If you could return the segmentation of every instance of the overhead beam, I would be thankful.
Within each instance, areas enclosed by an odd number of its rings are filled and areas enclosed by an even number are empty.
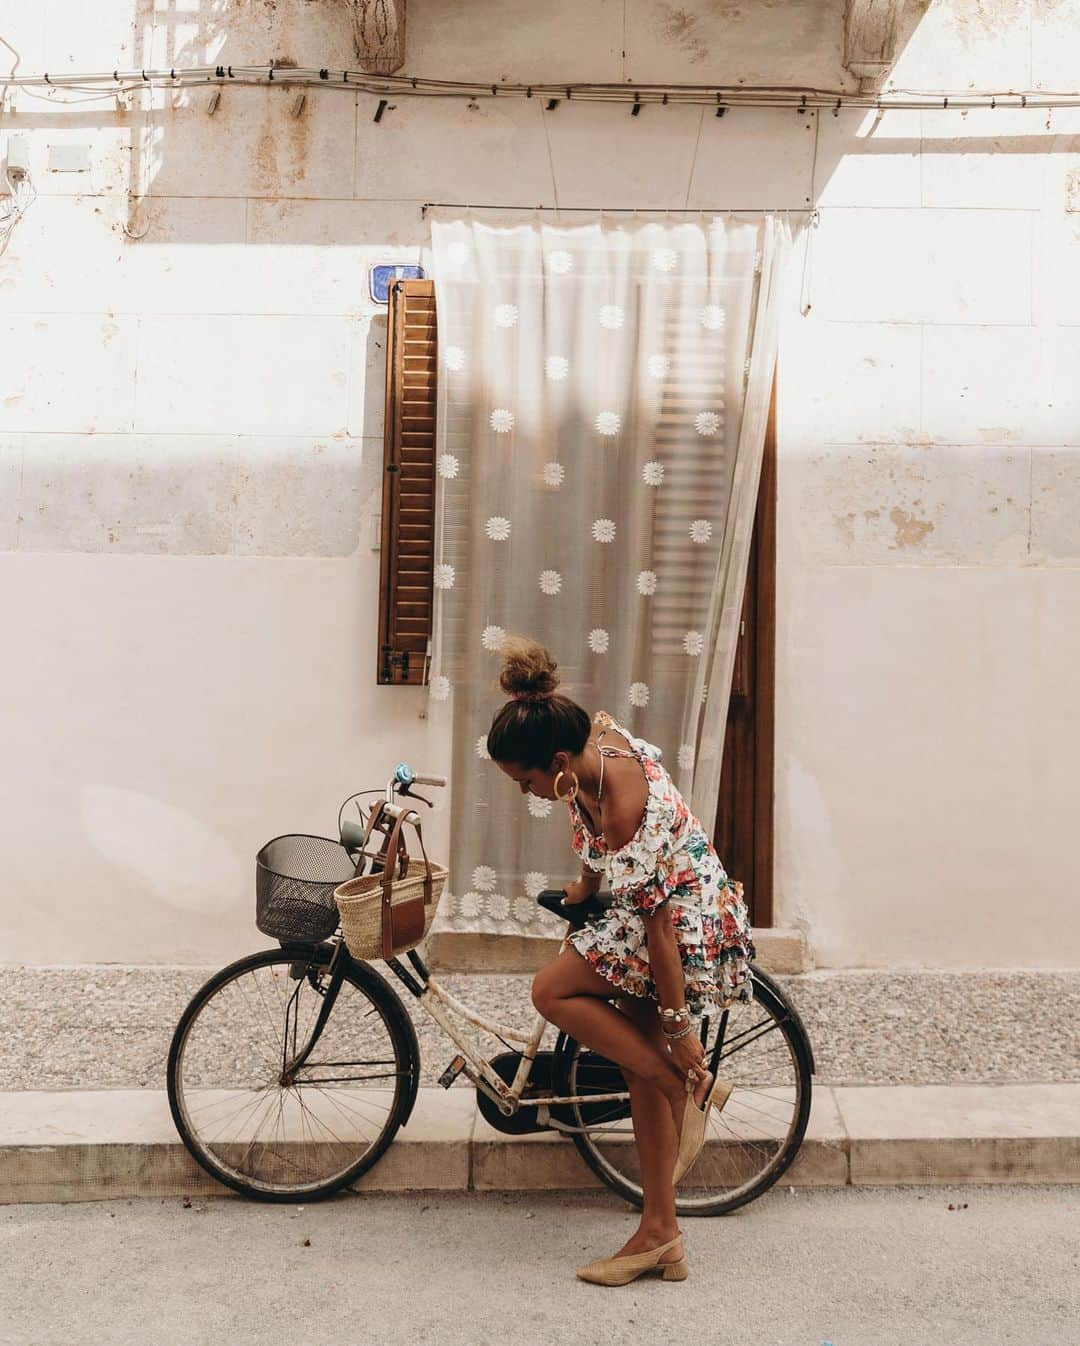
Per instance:
[[[846,0],[844,32],[844,66],[860,79],[877,79],[887,73],[895,60],[898,20],[903,0]]]
[[[405,62],[405,22],[406,0],[349,0],[353,13],[354,46],[362,71],[375,74],[390,74],[400,69]]]

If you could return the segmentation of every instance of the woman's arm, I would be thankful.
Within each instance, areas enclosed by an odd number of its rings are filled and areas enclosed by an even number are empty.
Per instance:
[[[667,902],[650,911],[642,913],[648,945],[649,960],[660,1006],[666,1008],[680,1008],[685,1006],[685,981],[681,958]],[[629,780],[621,779],[609,799],[603,822],[604,833],[613,849],[621,848],[635,836],[642,824],[648,800],[648,783],[642,776],[632,776]]]
[[[660,1006],[666,1008],[683,1008],[685,1004],[685,982],[682,964],[668,905],[664,904],[642,917],[646,932],[650,967]]]
[[[603,879],[603,875],[583,864],[579,878],[568,886],[562,905],[576,905],[586,900],[600,890]]]
[[[579,881],[590,894],[594,894],[599,891],[602,886],[604,878],[603,873],[583,863],[581,869]]]

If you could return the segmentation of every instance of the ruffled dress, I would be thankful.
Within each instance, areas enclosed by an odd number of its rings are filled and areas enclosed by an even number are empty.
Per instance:
[[[605,711],[598,711],[593,722],[624,736],[632,749],[601,745],[600,754],[638,759],[648,780],[648,797],[640,828],[623,847],[609,851],[602,835],[593,834],[575,800],[567,800],[574,850],[589,868],[606,874],[612,897],[609,909],[566,937],[595,970],[625,993],[657,999],[656,988],[651,978],[644,916],[667,904],[683,964],[686,1005],[693,1017],[754,998],[749,964],[756,956],[742,884],[729,878],[700,821],[691,813],[660,759],[661,749],[634,736]]]

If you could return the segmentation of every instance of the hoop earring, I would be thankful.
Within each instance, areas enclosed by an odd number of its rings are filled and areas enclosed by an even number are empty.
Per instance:
[[[579,786],[579,780],[575,772],[571,771],[570,774],[573,778],[572,790],[565,795],[559,793],[559,783],[565,773],[560,770],[555,779],[553,786],[553,792],[557,798],[568,802],[573,800],[576,796]]]

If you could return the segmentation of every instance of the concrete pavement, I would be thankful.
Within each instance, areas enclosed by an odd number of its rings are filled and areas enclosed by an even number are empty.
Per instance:
[[[818,1086],[814,1088],[810,1123],[800,1154],[782,1182],[795,1188],[923,1183],[1080,1183],[1080,1084],[909,1086]],[[172,1196],[223,1191],[190,1158],[175,1132],[164,1091],[150,1090],[0,1092],[0,1203],[100,1200],[124,1196]],[[422,1088],[413,1116],[383,1157],[356,1185],[362,1190],[522,1191],[565,1190],[600,1186],[567,1138],[551,1133],[510,1138],[493,1130],[478,1112],[472,1089]]]
[[[576,1279],[575,1267],[618,1251],[636,1225],[636,1215],[606,1191],[571,1194],[436,1193],[347,1195],[300,1209],[224,1199],[118,1201],[7,1207],[0,1211],[0,1342],[5,1346],[261,1346],[271,1341],[307,1346],[505,1346],[548,1346],[560,1340],[592,1346],[688,1343],[734,1346],[1075,1346],[1080,1315],[1080,1189],[1000,1186],[811,1189],[782,1186],[728,1218],[681,1220],[691,1276],[680,1284],[644,1276],[626,1287],[600,1287]]]

